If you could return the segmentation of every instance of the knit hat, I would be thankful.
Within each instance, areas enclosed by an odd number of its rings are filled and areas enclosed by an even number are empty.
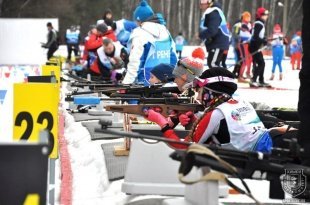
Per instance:
[[[301,36],[302,34],[302,32],[301,31],[297,31],[296,34],[297,36]]]
[[[162,82],[166,82],[171,80],[173,77],[172,73],[174,68],[175,67],[170,64],[164,63],[161,63],[153,68],[150,72],[158,79]]]
[[[227,77],[230,79],[234,79],[235,77],[235,75],[227,69],[219,67],[213,67],[203,72],[199,78],[202,79],[210,78],[215,77],[219,77],[220,81],[216,81],[212,83],[208,83],[205,85],[203,85],[207,88],[210,88],[211,90],[216,92],[225,93],[231,96],[237,89],[237,84],[233,82],[226,79],[220,77]]]
[[[201,47],[197,47],[192,53],[192,56],[187,57],[180,60],[179,61],[177,67],[175,67],[173,71],[173,75],[176,77],[181,77],[185,74],[186,75],[186,79],[183,80],[186,80],[188,82],[192,82],[196,76],[200,76],[203,71],[205,55],[204,51]]]
[[[152,9],[145,0],[143,0],[139,3],[141,4],[135,9],[133,16],[134,14],[134,20],[140,21],[143,22],[145,21],[150,17],[154,15],[154,13]]]
[[[105,34],[108,30],[108,28],[106,24],[102,23],[100,25],[99,23],[96,27],[97,31],[102,32],[100,33]]]
[[[246,11],[242,13],[242,21],[249,22],[251,21],[251,14],[247,11]]]
[[[259,9],[258,7],[256,14],[256,18],[260,18],[264,15],[268,15],[269,13],[269,11],[262,7],[260,7]]]
[[[274,33],[281,33],[281,26],[279,24],[275,24],[273,30]]]

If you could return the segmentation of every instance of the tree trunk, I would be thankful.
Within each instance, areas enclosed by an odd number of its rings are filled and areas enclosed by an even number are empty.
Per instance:
[[[178,0],[178,7],[177,11],[178,19],[178,28],[177,32],[181,32],[179,31],[184,32],[179,28],[182,28],[182,8],[181,10],[182,6],[182,0]]]
[[[232,19],[233,9],[235,0],[234,2],[234,0],[230,0],[229,2],[227,15],[227,19]]]
[[[269,24],[267,24],[267,31],[268,35],[271,35],[273,31],[273,26],[278,22],[275,22],[275,15],[269,15]],[[278,2],[274,1],[270,1],[270,10],[269,10],[271,14],[274,14],[275,10],[275,4]]]
[[[170,21],[171,17],[170,19],[171,9],[171,0],[166,0],[166,12],[167,20],[166,18],[167,22],[167,27],[170,28],[171,22]]]
[[[255,0],[253,1],[252,2],[252,9],[251,13],[253,18],[251,19],[255,20],[256,16],[255,18],[256,14],[255,16],[256,12],[257,7],[256,9],[257,5],[257,1]]]
[[[194,5],[194,1],[190,1],[189,13],[188,20],[188,32],[189,36],[192,36],[193,33],[192,33],[193,13]]]

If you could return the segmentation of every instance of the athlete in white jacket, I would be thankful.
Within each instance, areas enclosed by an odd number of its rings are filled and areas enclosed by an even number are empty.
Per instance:
[[[140,5],[136,9],[134,13],[134,17],[137,22],[139,26],[135,29],[133,31],[128,42],[127,46],[130,50],[129,62],[127,68],[127,72],[123,80],[123,84],[142,83],[145,85],[149,85],[150,72],[152,68],[161,63],[166,63],[176,65],[177,61],[175,46],[175,44],[169,32],[165,26],[165,23],[160,14],[154,14],[150,6],[145,1],[141,1]]]

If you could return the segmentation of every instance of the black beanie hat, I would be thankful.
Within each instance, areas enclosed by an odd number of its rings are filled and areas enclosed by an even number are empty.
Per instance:
[[[173,78],[173,74],[172,73],[174,68],[175,67],[170,64],[165,63],[161,63],[153,68],[150,72],[157,78],[162,82],[172,81],[170,80]]]
[[[227,94],[231,96],[237,89],[237,84],[233,82],[230,82],[221,81],[217,82],[211,83],[205,85],[205,87],[209,88],[212,90]],[[203,79],[220,76],[227,77],[234,79],[235,77],[235,75],[227,69],[219,67],[215,67],[204,71],[199,78]]]
[[[100,24],[98,24],[96,28],[97,30],[103,34],[105,34],[108,30],[108,28],[106,24],[102,23]]]

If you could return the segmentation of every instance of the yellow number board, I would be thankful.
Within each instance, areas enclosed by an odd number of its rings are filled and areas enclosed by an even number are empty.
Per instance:
[[[13,139],[18,140],[38,141],[40,131],[45,130],[49,132],[50,158],[57,158],[58,150],[58,115],[59,93],[59,86],[55,83],[18,83],[14,85],[14,95],[13,118]]]
[[[57,79],[58,84],[60,84],[60,79],[61,71],[60,66],[56,65],[58,66],[50,65],[42,65],[42,75],[52,75],[53,72],[56,77],[56,81]]]

